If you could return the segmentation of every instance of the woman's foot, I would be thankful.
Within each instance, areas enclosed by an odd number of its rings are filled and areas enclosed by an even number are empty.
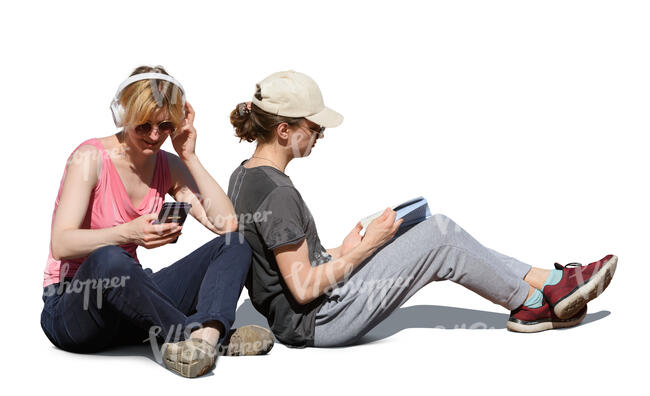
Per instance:
[[[201,339],[191,338],[188,340],[172,343],[165,343],[162,347],[162,353],[163,363],[166,368],[188,378],[194,378],[205,374],[213,368],[216,358],[217,352],[216,347]]]
[[[568,319],[560,319],[555,315],[547,302],[543,300],[538,308],[531,308],[524,305],[511,312],[511,315],[507,323],[507,329],[516,332],[530,333],[543,331],[551,329],[572,327],[580,324],[586,315],[587,309],[586,304],[582,310],[572,317]]]
[[[248,325],[236,329],[230,332],[229,336],[223,346],[223,353],[228,356],[247,356],[267,354],[272,348],[274,344],[274,337],[271,331],[263,327],[254,325]]]
[[[218,354],[230,356],[247,356],[267,354],[272,348],[274,344],[274,336],[270,330],[256,325],[250,325],[231,330],[223,345],[217,348],[202,338],[192,338],[184,341],[163,344],[162,351],[163,363],[165,367],[185,377],[192,378],[203,375],[210,371],[214,365]],[[207,336],[205,332],[201,333],[193,332],[192,337],[197,334]]]
[[[555,268],[562,271],[561,279],[555,285],[547,285],[543,287],[542,292],[557,317],[562,319],[571,318],[581,311],[586,304],[602,293],[609,284],[614,274],[617,264],[617,256],[609,255],[584,267],[580,264],[576,263],[572,263],[565,266],[555,263]]]

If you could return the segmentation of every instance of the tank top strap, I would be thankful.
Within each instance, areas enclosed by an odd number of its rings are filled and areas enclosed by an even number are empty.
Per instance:
[[[160,195],[164,198],[165,194],[168,192],[171,187],[171,177],[167,154],[167,152],[161,149],[157,154],[157,163],[155,168],[156,170],[152,182],[152,187],[158,191]]]
[[[90,145],[96,147],[98,151],[98,154],[101,160],[100,163],[100,169],[97,170],[98,174],[98,178],[97,183],[94,189],[95,193],[102,188],[105,184],[107,180],[105,161],[106,157],[109,155],[101,143],[98,138],[92,138],[84,141],[79,144],[72,152],[68,158],[67,162],[74,161],[73,155],[76,155],[77,151],[81,146],[86,145]],[[66,172],[64,169],[64,177]],[[63,185],[63,180],[61,182]]]

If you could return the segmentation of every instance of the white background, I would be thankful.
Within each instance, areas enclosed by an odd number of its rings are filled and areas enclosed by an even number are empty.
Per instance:
[[[197,2],[41,2],[4,3],[0,15],[2,87],[0,94],[2,118],[3,231],[2,338],[2,386],[43,394],[153,394],[157,391],[264,394],[336,394],[505,393],[608,392],[643,384],[647,365],[648,201],[648,144],[650,96],[649,9],[647,1],[579,1],[317,2],[257,2],[249,0],[208,6]],[[609,289],[589,306],[589,322],[575,329],[522,336],[503,329],[508,312],[453,283],[430,284],[405,305],[430,313],[400,324],[404,329],[382,340],[351,348],[292,350],[278,344],[267,357],[220,358],[213,375],[190,381],[168,372],[148,358],[146,348],[90,356],[67,353],[54,348],[40,330],[41,288],[54,200],[67,155],[83,140],[115,133],[108,105],[119,83],[140,64],[161,65],[182,82],[196,111],[199,159],[225,189],[232,170],[253,152],[253,144],[238,143],[228,121],[229,111],[253,94],[255,83],[273,72],[292,68],[312,76],[321,86],[326,104],[345,115],[343,126],[328,131],[309,158],[293,161],[286,170],[310,206],[325,246],[335,247],[359,218],[410,197],[425,195],[433,211],[448,215],[485,245],[534,265],[549,268],[555,262],[592,262],[611,252],[620,256],[619,268]],[[154,269],[165,267],[213,237],[195,221],[190,219],[178,244],[140,253],[141,262]],[[480,311],[499,325],[489,330],[452,329],[475,325],[477,315],[461,308]],[[449,307],[460,320],[442,330],[441,307]]]

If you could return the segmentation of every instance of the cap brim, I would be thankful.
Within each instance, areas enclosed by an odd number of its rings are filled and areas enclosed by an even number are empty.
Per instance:
[[[326,107],[320,112],[310,116],[303,117],[323,127],[329,128],[333,128],[339,126],[343,121],[343,116],[337,112],[327,107]]]

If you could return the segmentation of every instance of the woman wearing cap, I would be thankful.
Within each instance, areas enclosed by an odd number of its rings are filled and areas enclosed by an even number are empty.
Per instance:
[[[201,164],[195,152],[196,131],[193,125],[195,114],[191,105],[186,103],[182,86],[161,67],[141,66],[120,87],[111,106],[116,125],[123,128],[116,134],[84,141],[71,154],[62,178],[53,213],[49,254],[44,279],[44,306],[41,318],[42,329],[53,344],[64,350],[85,353],[98,351],[113,345],[150,340],[153,348],[155,339],[163,341],[162,356],[165,366],[185,376],[194,377],[210,370],[216,358],[217,345],[223,343],[234,320],[236,306],[250,263],[250,248],[236,231],[237,224],[231,202],[220,187]],[[157,248],[173,241],[181,234],[182,227],[173,223],[153,225],[167,193],[176,200],[192,204],[190,214],[213,233],[220,235],[177,262],[155,273],[139,264],[136,247]],[[266,329],[245,326],[232,334],[228,354],[249,354],[266,353],[272,347],[272,337]],[[176,155],[160,150],[161,146],[170,134]]]
[[[396,220],[396,213],[388,208],[368,226],[363,237],[360,233],[362,224],[357,224],[338,247],[326,250],[321,245],[314,221],[307,206],[285,170],[291,159],[309,156],[318,138],[323,138],[324,127],[336,127],[343,121],[341,115],[324,106],[320,90],[312,79],[301,73],[289,71],[272,74],[258,84],[252,102],[240,103],[229,117],[239,140],[256,141],[257,146],[251,158],[242,162],[231,176],[228,192],[240,220],[240,227],[253,250],[253,261],[247,286],[254,307],[267,317],[272,330],[280,341],[288,345],[326,347],[352,344],[405,302],[418,290],[432,281],[451,280],[512,311],[506,326],[512,331],[533,332],[559,327],[575,326],[585,318],[587,302],[597,296],[609,283],[616,267],[617,257],[610,255],[587,266],[558,266],[553,271],[536,268],[483,246],[446,216],[437,214],[396,234],[402,220]]]

